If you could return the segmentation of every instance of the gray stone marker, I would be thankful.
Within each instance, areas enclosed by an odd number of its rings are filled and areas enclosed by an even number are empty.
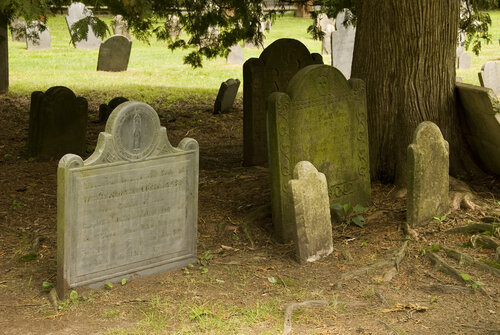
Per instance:
[[[329,255],[333,252],[332,230],[327,182],[325,175],[321,173],[309,162],[305,161],[301,161],[296,164],[293,175],[294,179],[289,181],[291,200],[290,208],[292,208],[291,216],[294,223],[296,238],[295,236],[296,256],[298,261],[302,263],[313,262]]]
[[[68,14],[65,18],[69,30],[70,36],[73,36],[71,28],[73,24],[82,19],[93,15],[92,11],[85,7],[85,5],[79,2],[73,2],[68,8]],[[91,26],[89,24],[87,38],[86,40],[76,41],[72,40],[72,41],[76,49],[98,49],[101,43],[101,39],[96,36]]]
[[[116,15],[113,19],[113,29],[114,35],[121,35],[127,37],[130,41],[131,37],[129,32],[128,21],[124,20],[122,15]]]
[[[444,139],[438,126],[429,121],[425,121],[418,125],[414,133],[412,144],[408,145],[407,160],[408,175],[407,216],[407,221],[410,227],[414,227],[427,220],[444,215],[448,211],[449,203],[449,149],[448,142]]]
[[[332,46],[331,57],[332,65],[343,73],[346,78],[350,78],[351,72],[353,54],[356,30],[353,26],[344,27],[343,23],[345,16],[345,12],[340,12],[336,18],[336,31],[332,32],[331,37],[331,48]]]
[[[121,104],[121,103],[129,101],[127,98],[121,97],[116,97],[112,99],[111,99],[108,104],[101,104],[99,107],[98,123],[105,122],[106,122],[109,117],[109,116],[113,110]]]
[[[290,225],[292,219],[288,216],[291,211],[286,200],[289,196],[288,184],[295,164],[301,161],[309,161],[321,172],[325,174],[328,184],[328,193],[331,206],[335,203],[367,206],[370,201],[370,188],[366,96],[364,82],[358,79],[346,80],[340,71],[328,65],[309,65],[298,72],[289,83],[286,93],[274,92],[269,96],[267,106],[269,144],[269,168],[271,176],[272,216],[276,234],[281,241],[288,241],[293,238],[293,229]]]
[[[243,64],[244,62],[244,55],[243,50],[240,44],[236,44],[231,47],[226,59],[226,62],[230,64]]]
[[[457,49],[457,68],[460,69],[468,69],[470,68],[472,59],[470,53],[469,55],[461,45]]]
[[[481,167],[500,176],[500,102],[497,97],[491,89],[467,84],[457,83],[458,95],[461,103],[464,108],[464,115],[465,135],[468,141],[479,160]]]
[[[85,162],[78,155],[66,155],[59,161],[58,172],[57,211],[57,288],[59,296],[63,297],[69,288],[85,285],[98,286],[103,283],[182,267],[196,260],[198,176],[199,145],[194,139],[184,138],[176,149],[169,143],[166,130],[161,124],[157,114],[149,105],[139,102],[125,102],[114,110],[109,118],[104,132],[100,133],[95,152]]]
[[[31,96],[28,141],[28,152],[31,157],[37,157],[41,159],[58,159],[67,153],[71,153],[81,155],[85,152],[86,146],[86,131],[88,116],[88,104],[85,98],[78,97],[68,88],[61,86],[56,86],[48,89],[45,93],[38,91],[33,92]]]
[[[277,91],[284,92],[293,76],[302,68],[308,65],[323,63],[322,56],[316,53],[311,54],[304,44],[294,39],[279,39],[267,47],[258,58],[250,58],[243,64],[243,101],[244,109],[243,132],[244,155],[243,162],[244,166],[259,165],[267,165],[267,143],[266,120],[266,98],[273,92]]]
[[[27,27],[26,22],[23,18],[15,18],[10,24],[10,28],[13,42],[19,42],[26,43],[26,31]]]
[[[482,87],[491,88],[496,95],[500,95],[500,63],[496,61],[488,61],[482,66],[481,70],[478,74],[480,83]]]
[[[132,42],[126,37],[122,35],[115,35],[108,38],[105,42],[100,45],[98,59],[97,71],[108,71],[115,72],[126,71],[127,69],[131,51]]]
[[[322,39],[322,54],[325,55],[330,55],[332,48],[331,42],[332,40],[332,34],[335,30],[335,27],[332,25],[327,25],[325,29],[323,38]]]
[[[49,28],[41,22],[37,21],[31,21],[26,30],[26,42],[28,50],[42,50],[51,48],[51,40]]]
[[[179,37],[182,31],[182,27],[180,23],[180,19],[178,16],[174,15],[168,15],[165,23],[165,27],[170,37],[175,38]]]
[[[267,19],[263,22],[265,31],[271,31],[272,29],[272,21],[269,19]]]
[[[233,105],[235,99],[241,82],[237,79],[229,79],[221,84],[218,94],[215,101],[214,108],[214,114],[225,112],[231,109]]]

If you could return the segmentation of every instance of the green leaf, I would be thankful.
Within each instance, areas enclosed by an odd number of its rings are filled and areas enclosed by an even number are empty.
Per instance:
[[[215,281],[217,282],[215,283],[222,284],[226,282],[224,280],[216,279]]]
[[[186,267],[184,267],[183,270],[184,274],[186,274],[186,275],[190,273],[189,269]]]
[[[109,283],[106,283],[104,287],[106,288],[104,289],[111,290],[113,288],[113,284],[111,282],[107,282]]]
[[[277,283],[277,281],[275,277],[268,277],[267,279],[270,283],[275,284]]]
[[[331,205],[331,209],[338,211],[343,211],[343,206],[339,203],[334,203]]]
[[[200,267],[200,270],[201,274],[204,274],[208,272],[208,268],[206,267]]]
[[[70,300],[74,302],[75,301],[78,299],[78,295],[77,291],[73,290],[72,290],[69,296]]]
[[[343,207],[344,212],[347,214],[350,210],[352,207],[350,204],[344,204]]]
[[[460,274],[460,275],[463,280],[465,281],[469,281],[471,279],[470,275],[463,273]]]
[[[354,212],[357,213],[361,213],[367,210],[368,209],[364,207],[358,204],[359,205],[355,205],[353,209]]]
[[[42,285],[43,289],[50,289],[53,285],[52,283],[45,281],[41,283],[43,284]]]
[[[365,221],[364,217],[360,216],[362,215],[358,215],[354,217],[351,220],[354,224],[362,228],[363,226],[363,222]]]
[[[125,278],[124,277],[121,281],[121,285],[123,286],[124,285],[127,283],[127,279]]]

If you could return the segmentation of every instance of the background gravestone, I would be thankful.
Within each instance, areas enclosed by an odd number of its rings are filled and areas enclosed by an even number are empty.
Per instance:
[[[370,188],[366,96],[364,82],[358,79],[347,80],[337,69],[326,65],[309,65],[298,72],[289,83],[286,93],[273,92],[268,99],[269,167],[271,176],[272,216],[277,237],[283,241],[289,241],[292,237],[292,231],[289,205],[286,200],[289,196],[288,184],[295,164],[301,161],[310,161],[320,172],[326,175],[330,205],[335,203],[357,205],[367,205],[370,201]]]
[[[112,99],[111,99],[108,104],[101,104],[99,107],[99,111],[98,122],[106,122],[109,117],[109,116],[114,109],[119,105],[124,102],[130,101],[126,98],[122,97],[116,97]]]
[[[355,39],[356,29],[350,25],[346,28],[343,24],[346,14],[345,11],[339,13],[336,18],[336,26],[335,24],[336,31],[332,32],[331,37],[331,45],[332,49],[331,54],[332,65],[343,73],[346,78],[350,78],[351,72],[353,54]]]
[[[37,21],[31,21],[26,30],[26,42],[28,50],[42,50],[51,48],[51,40],[49,28],[41,22]]]
[[[103,71],[118,72],[127,70],[128,64],[130,57],[132,42],[126,37],[122,35],[115,35],[108,38],[105,42],[100,45],[99,52],[98,60],[97,71]]]
[[[315,167],[309,162],[305,161],[301,161],[295,166],[293,175],[294,179],[290,180],[289,183],[291,198],[292,217],[295,229],[295,243],[297,260],[302,263],[313,262],[329,255],[333,251],[332,230],[328,192],[326,177],[323,173],[319,173]]]
[[[229,79],[222,83],[215,101],[214,108],[214,114],[225,112],[231,109],[233,105],[235,99],[241,82],[237,79]]]
[[[26,21],[22,18],[15,18],[10,24],[10,28],[13,42],[21,42],[26,43],[26,27],[27,29]]]
[[[87,99],[80,97],[77,98],[73,92],[68,88],[60,86],[56,86],[48,89],[45,93],[38,91],[32,92],[31,99],[28,142],[28,152],[31,157],[37,157],[41,159],[58,159],[67,153],[71,153],[81,155],[85,152],[86,129],[88,116],[88,108]]]
[[[91,16],[93,16],[92,11],[85,7],[85,5],[79,2],[76,2],[71,4],[68,8],[68,15],[64,18],[66,18],[67,25],[69,30],[70,36],[73,36],[72,29],[72,25],[81,19]],[[101,39],[96,36],[91,26],[89,24],[87,37],[85,40],[77,41],[72,37],[71,39],[76,49],[98,49],[101,43]]]
[[[114,35],[120,35],[124,36],[130,40],[131,40],[131,37],[129,31],[128,24],[126,20],[124,20],[122,15],[116,15],[113,19],[113,29]]]
[[[178,16],[174,15],[168,15],[165,24],[165,28],[167,31],[170,37],[175,38],[179,37],[182,31],[182,27],[180,23],[180,19]]]
[[[463,46],[459,46],[457,49],[457,68],[460,69],[469,69],[471,65],[471,61],[472,61],[471,55],[466,52]]]
[[[330,55],[332,48],[331,44],[332,38],[331,34],[335,31],[335,27],[332,25],[327,25],[326,29],[325,27],[324,35],[322,39],[322,54],[325,55]]]
[[[100,133],[95,152],[85,162],[77,155],[65,155],[59,162],[58,170],[57,211],[57,288],[59,296],[63,297],[67,289],[83,285],[97,285],[139,275],[144,275],[185,266],[196,261],[197,208],[198,198],[198,167],[199,151],[197,142],[189,138],[182,139],[177,148],[172,147],[168,140],[166,129],[160,126],[158,115],[149,105],[138,102],[125,102],[112,112],[106,125],[105,132]]]
[[[232,46],[231,46],[230,50],[226,59],[226,62],[230,64],[243,64],[244,62],[244,55],[243,50],[239,43],[236,44]]]
[[[414,133],[413,141],[408,147],[408,186],[407,221],[410,227],[414,227],[426,220],[442,216],[448,211],[449,201],[448,195],[449,191],[449,149],[448,142],[443,139],[441,132],[438,126],[429,121],[423,121],[416,129]]]
[[[243,162],[244,166],[259,165],[267,165],[267,144],[266,121],[266,98],[274,91],[285,91],[290,80],[301,68],[313,64],[322,64],[322,56],[316,53],[311,54],[305,46],[300,41],[293,39],[279,39],[267,47],[258,58],[250,58],[243,64],[243,103],[244,109],[243,132],[244,155]]]
[[[500,63],[493,61],[488,61],[482,66],[481,70],[478,74],[480,83],[482,87],[486,87],[492,89],[495,94],[498,95],[500,94]]]

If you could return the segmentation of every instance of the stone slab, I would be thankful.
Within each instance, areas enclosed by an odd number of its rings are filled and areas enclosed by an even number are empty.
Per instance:
[[[13,42],[19,42],[26,43],[26,27],[27,29],[26,21],[22,18],[16,18],[10,23],[10,27],[12,39]]]
[[[63,297],[68,289],[84,285],[98,286],[103,283],[182,267],[196,260],[198,169],[199,148],[196,140],[184,138],[176,149],[170,145],[165,128],[160,126],[158,115],[149,105],[139,102],[125,102],[113,111],[106,125],[105,132],[100,133],[95,152],[85,162],[78,155],[66,155],[60,160],[58,168],[57,217],[57,288],[59,296]]]
[[[464,49],[458,56],[457,54],[458,62],[458,68],[461,69],[468,69],[471,67],[471,63],[472,59],[470,54],[468,54]]]
[[[73,2],[68,8],[68,15],[65,17],[69,32],[72,37],[72,25],[76,23],[76,22],[89,16],[93,16],[93,12],[83,4],[79,2]],[[91,26],[89,24],[87,37],[85,40],[77,41],[71,38],[73,45],[78,49],[98,49],[101,43],[101,39],[96,36]]]
[[[132,42],[126,37],[122,35],[114,35],[110,37],[100,45],[98,58],[97,71],[121,72],[127,70],[131,52]]]
[[[488,61],[482,66],[481,70],[478,74],[480,83],[482,87],[491,88],[496,95],[500,95],[500,63],[496,61]]]
[[[26,30],[26,42],[28,50],[42,50],[51,48],[51,40],[49,28],[41,22],[37,21],[31,21]]]
[[[231,109],[234,103],[240,84],[239,79],[229,79],[222,83],[215,101],[214,108],[214,114],[225,112]]]
[[[226,59],[227,64],[243,64],[244,62],[244,55],[243,50],[240,44],[236,44],[231,47]]]
[[[335,31],[331,33],[331,60],[332,64],[335,68],[339,69],[346,78],[350,78],[351,72],[352,63],[354,46],[355,40],[356,29],[350,26],[350,27]]]

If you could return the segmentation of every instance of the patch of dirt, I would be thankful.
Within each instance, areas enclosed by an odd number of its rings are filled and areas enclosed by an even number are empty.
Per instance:
[[[0,178],[2,191],[0,195],[0,327],[5,334],[101,334],[112,328],[136,329],[138,322],[154,316],[151,312],[158,301],[167,301],[157,316],[190,314],[183,309],[188,304],[231,306],[235,308],[276,303],[269,313],[268,322],[260,321],[250,326],[242,325],[233,332],[245,334],[281,333],[285,307],[288,303],[309,300],[327,300],[328,306],[300,309],[292,324],[292,334],[500,334],[499,312],[500,281],[495,275],[466,264],[462,264],[447,256],[439,247],[453,248],[478,260],[493,261],[496,251],[483,248],[469,248],[469,234],[448,234],[445,230],[470,223],[479,223],[484,216],[499,216],[500,179],[491,177],[469,183],[483,207],[472,210],[451,212],[442,222],[435,220],[417,228],[418,240],[409,241],[405,256],[397,267],[393,264],[394,254],[406,241],[401,226],[405,221],[405,200],[395,197],[396,191],[392,185],[372,184],[373,203],[364,215],[366,219],[364,228],[336,223],[333,228],[335,251],[323,261],[301,266],[293,259],[294,251],[291,244],[279,244],[273,240],[268,169],[260,167],[242,167],[242,103],[238,100],[232,112],[212,116],[210,103],[194,105],[182,101],[165,109],[153,103],[174,147],[185,136],[194,138],[200,143],[198,254],[203,260],[209,251],[213,258],[207,261],[207,274],[197,265],[188,271],[179,270],[131,280],[125,286],[115,285],[111,290],[78,288],[79,298],[70,306],[66,303],[58,313],[50,303],[47,290],[42,288],[42,282],[56,283],[56,177],[57,161],[41,162],[25,156],[28,131],[29,99],[0,96]],[[87,144],[90,154],[104,125],[95,122],[100,101],[89,101],[90,115],[87,132]],[[471,276],[466,282],[434,269],[429,254],[433,251],[462,273]],[[175,333],[186,325],[164,322],[157,333]],[[202,328],[192,326],[190,333],[205,333]],[[195,323],[197,318],[186,318],[186,323]],[[224,320],[230,324],[232,315],[226,315]],[[472,283],[485,283],[473,289]],[[385,282],[390,269],[392,278]]]

